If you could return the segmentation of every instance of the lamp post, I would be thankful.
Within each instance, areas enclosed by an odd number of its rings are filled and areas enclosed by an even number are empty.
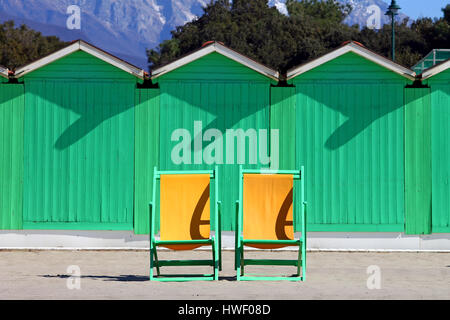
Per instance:
[[[396,2],[396,0],[392,0],[387,12],[386,11],[386,15],[390,16],[392,20],[392,60],[395,61],[395,16],[398,15],[398,11],[401,9],[399,5]]]

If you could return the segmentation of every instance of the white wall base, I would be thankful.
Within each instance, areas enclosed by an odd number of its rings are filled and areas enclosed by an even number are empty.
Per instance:
[[[144,250],[149,248],[148,236],[136,235],[132,232],[123,231],[53,231],[45,230],[35,231],[25,230],[23,231],[0,231],[0,250],[31,250],[93,250]],[[415,236],[411,236],[400,233],[345,233],[339,232],[309,232],[307,246],[310,251],[429,251],[450,252],[450,233]],[[222,245],[225,250],[234,250],[234,232],[222,232]],[[293,250],[293,248],[287,248],[286,250]],[[301,236],[296,233],[296,237]]]

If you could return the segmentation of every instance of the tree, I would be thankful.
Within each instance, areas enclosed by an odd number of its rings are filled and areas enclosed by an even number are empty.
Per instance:
[[[45,37],[40,33],[28,28],[24,25],[16,28],[13,21],[8,21],[3,24],[0,24],[0,64],[7,67],[12,70],[45,56],[54,51],[60,49],[66,45],[66,43],[62,42],[55,36]]]
[[[450,23],[450,4],[447,4],[445,8],[442,9],[442,10],[444,14],[444,19],[449,25]]]
[[[164,42],[153,50],[148,50],[149,63],[151,68],[158,67],[200,47],[204,42],[213,40],[222,42],[226,45],[266,65],[283,71],[299,63],[321,54],[348,39],[357,30],[342,23],[349,11],[348,7],[335,4],[333,0],[328,0],[324,2],[314,0],[303,3],[288,0],[287,5],[289,12],[289,16],[282,15],[276,8],[268,6],[267,0],[234,0],[231,4],[229,0],[210,1],[204,9],[203,16],[183,26],[178,27],[172,33],[172,39]]]
[[[332,0],[286,0],[288,16],[282,15],[274,8],[269,7],[266,0],[233,0],[217,0],[209,3],[205,8],[202,16],[186,25],[178,27],[172,33],[172,39],[162,43],[154,50],[147,50],[151,69],[174,60],[185,54],[199,48],[204,42],[212,40],[221,41],[226,45],[264,64],[283,72],[290,68],[315,58],[341,45],[344,41],[355,40],[360,42],[370,49],[387,57],[391,55],[391,25],[384,25],[380,31],[346,25],[344,21],[351,11],[351,7]],[[411,23],[407,20],[396,24],[397,42],[397,62],[410,67],[434,48],[448,47],[450,43],[450,4],[442,9],[444,17],[440,19],[421,18]]]
[[[305,0],[301,1],[293,0],[287,0],[286,5],[290,16],[298,16],[303,19],[310,18],[314,18],[316,21],[332,23],[342,23],[345,19],[351,12],[352,8],[349,4],[341,4],[332,0],[325,0],[321,1],[317,0]]]

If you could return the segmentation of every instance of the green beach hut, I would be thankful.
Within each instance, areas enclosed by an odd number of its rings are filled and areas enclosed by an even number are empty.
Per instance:
[[[9,180],[17,205],[12,211],[4,204],[0,211],[3,221],[9,221],[12,214],[16,223],[3,225],[13,229],[38,230],[134,230],[134,127],[136,88],[145,78],[144,71],[83,41],[75,41],[66,47],[48,56],[16,70],[14,77],[19,84],[3,85],[2,89],[17,98],[6,98],[9,102],[14,101],[17,119],[17,123],[7,135],[15,139],[15,145],[13,178],[2,166],[2,181]],[[13,86],[21,89],[22,94],[12,93]],[[2,197],[7,197],[6,193],[2,192]]]
[[[223,204],[222,226],[225,231],[234,229],[235,211],[235,202],[238,198],[238,169],[240,163],[249,168],[261,167],[266,162],[262,160],[261,154],[265,155],[269,154],[270,104],[270,86],[278,82],[279,73],[217,42],[209,42],[199,49],[173,62],[152,71],[152,81],[160,87],[160,170],[210,169],[215,164],[219,164],[221,200]]]
[[[295,145],[292,139],[291,149],[296,155],[296,162],[306,166],[306,198],[308,202],[308,222],[310,231],[339,232],[403,232],[405,228],[405,187],[404,148],[405,132],[404,111],[405,102],[404,98],[405,86],[412,83],[415,78],[414,72],[391,61],[355,42],[348,42],[339,48],[323,56],[288,71],[287,76],[288,84],[295,86],[295,108],[291,108],[289,114],[284,114],[285,118],[295,118]]]
[[[423,83],[429,86],[431,93],[431,97],[428,103],[432,105],[430,109],[431,117],[431,155],[432,163],[431,167],[432,175],[432,216],[429,222],[432,233],[450,233],[450,188],[449,184],[450,172],[450,60],[447,60],[425,71],[421,76]]]

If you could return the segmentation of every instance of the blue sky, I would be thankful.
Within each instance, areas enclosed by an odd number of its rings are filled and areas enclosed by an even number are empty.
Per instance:
[[[442,17],[443,15],[441,8],[445,7],[448,4],[450,4],[450,0],[397,0],[397,4],[398,3],[402,9],[401,11],[405,14],[414,19],[421,17]],[[389,0],[383,0],[390,5],[391,1]]]

